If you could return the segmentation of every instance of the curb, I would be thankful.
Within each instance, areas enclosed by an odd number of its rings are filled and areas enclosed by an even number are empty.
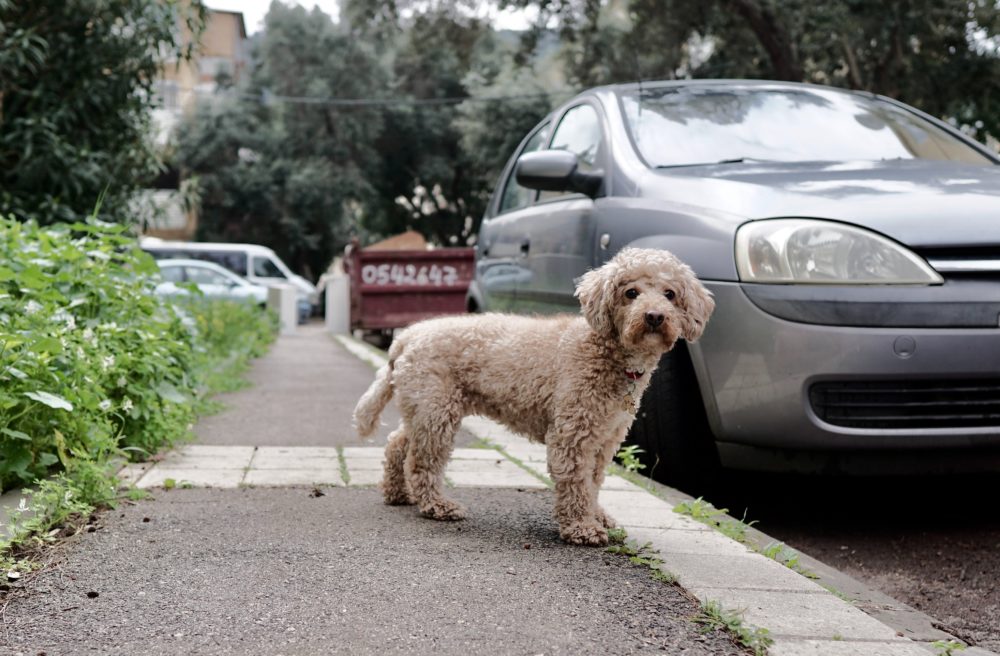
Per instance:
[[[781,542],[750,526],[742,543],[672,509],[679,503],[695,501],[689,495],[651,480],[632,478],[628,489],[601,490],[600,502],[639,544],[647,543],[663,562],[659,567],[702,604],[716,603],[743,618],[745,627],[765,629],[773,643],[766,652],[774,656],[821,655],[923,656],[942,652],[930,643],[958,639],[937,627],[942,623],[797,550],[799,569],[809,573],[808,577],[759,552]],[[524,457],[534,445],[491,420],[479,417],[467,417],[461,427],[495,447],[504,456],[543,479],[548,478],[544,462],[537,457]],[[382,351],[347,335],[332,335],[334,341],[376,370],[388,361]],[[970,646],[961,652],[970,656],[996,656],[993,652]]]

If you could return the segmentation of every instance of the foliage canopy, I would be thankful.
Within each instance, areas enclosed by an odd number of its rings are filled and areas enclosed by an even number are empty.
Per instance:
[[[23,220],[33,216],[44,222],[69,221],[88,215],[103,192],[102,217],[122,221],[128,220],[127,204],[133,191],[159,171],[159,162],[152,146],[150,114],[154,101],[154,83],[164,59],[187,57],[191,47],[180,44],[177,27],[180,22],[196,35],[203,24],[201,1],[157,0],[34,0],[30,2],[0,0],[0,210]]]

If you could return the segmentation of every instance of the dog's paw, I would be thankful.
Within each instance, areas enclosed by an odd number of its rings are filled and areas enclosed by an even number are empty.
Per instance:
[[[606,512],[603,508],[598,507],[595,515],[597,520],[604,528],[609,529],[616,528],[618,523],[609,515]]]
[[[437,520],[446,521],[455,521],[464,519],[466,515],[466,508],[461,504],[446,499],[442,499],[431,504],[420,508],[421,514],[426,517]]]
[[[560,528],[560,535],[563,540],[570,544],[592,546],[606,546],[608,543],[608,535],[606,529],[595,522],[578,522]]]
[[[407,492],[403,491],[404,492],[391,492],[393,493],[384,492],[383,495],[385,505],[395,506],[400,505],[414,505],[415,502]]]
[[[415,502],[408,490],[404,487],[388,486],[382,485],[381,488],[385,505],[413,505]]]

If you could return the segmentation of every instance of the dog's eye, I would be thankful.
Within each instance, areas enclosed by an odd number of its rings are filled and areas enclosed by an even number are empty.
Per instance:
[[[667,299],[673,301],[676,296],[675,292],[673,290],[667,289],[664,294]]]
[[[633,299],[637,298],[639,294],[638,290],[633,288],[629,288],[631,289],[626,290],[624,295],[628,299]]]

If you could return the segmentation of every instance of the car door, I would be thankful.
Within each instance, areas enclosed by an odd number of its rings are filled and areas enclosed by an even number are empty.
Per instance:
[[[583,194],[575,192],[541,192],[529,220],[523,221],[520,245],[523,255],[522,267],[527,270],[517,290],[516,309],[519,313],[577,312],[579,305],[574,295],[575,281],[593,265],[595,237],[595,201]],[[566,150],[578,156],[578,170],[591,172],[604,169],[607,147],[601,111],[597,103],[585,101],[567,108],[558,120],[548,148]]]
[[[230,298],[233,285],[231,281],[219,273],[206,268],[193,266],[186,266],[186,281],[195,283],[206,297],[220,299]]]
[[[530,223],[539,210],[534,206],[538,192],[519,185],[514,177],[516,160],[523,154],[539,150],[546,144],[549,133],[547,121],[534,129],[514,153],[504,170],[479,234],[476,268],[476,280],[483,297],[484,309],[492,311],[509,311],[515,309],[517,286],[529,274],[525,268],[525,225]]]

